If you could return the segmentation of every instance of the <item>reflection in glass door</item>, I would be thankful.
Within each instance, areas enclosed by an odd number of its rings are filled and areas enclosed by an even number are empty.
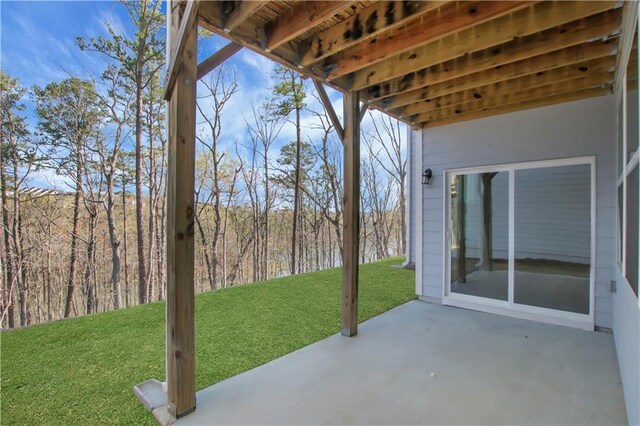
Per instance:
[[[450,222],[451,278],[451,292],[508,301],[508,193],[509,177],[507,172],[488,172],[486,173],[453,175],[451,190]]]
[[[551,315],[549,310],[557,311],[552,315],[565,315],[567,319],[573,315],[592,315],[591,306],[592,284],[593,182],[592,177],[593,159],[560,160],[490,168],[484,167],[476,171],[448,172],[448,219],[447,223],[448,269],[447,297],[461,301]]]

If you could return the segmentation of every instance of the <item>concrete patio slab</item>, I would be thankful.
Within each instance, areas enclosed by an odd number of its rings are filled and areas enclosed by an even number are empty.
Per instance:
[[[414,301],[401,306],[361,324],[358,335],[352,338],[335,335],[198,392],[196,412],[177,420],[178,425],[229,424],[542,424],[602,425],[626,424],[626,416],[615,353],[611,333],[590,332]],[[163,419],[161,409],[156,409],[155,416]]]

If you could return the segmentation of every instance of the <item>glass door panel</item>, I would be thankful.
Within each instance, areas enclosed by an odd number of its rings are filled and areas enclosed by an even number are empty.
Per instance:
[[[507,301],[508,297],[508,247],[509,203],[509,172],[491,172],[489,173],[465,174],[451,175],[449,221],[449,232],[451,293],[462,294]]]
[[[589,314],[590,294],[591,238],[591,166],[587,164],[516,170],[514,186],[515,221],[514,238],[514,303],[584,314]]]

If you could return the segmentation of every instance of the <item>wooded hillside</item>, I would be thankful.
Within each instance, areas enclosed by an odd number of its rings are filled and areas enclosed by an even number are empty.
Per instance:
[[[110,37],[77,37],[77,48],[108,64],[100,75],[90,78],[74,76],[39,87],[24,88],[16,78],[1,72],[0,192],[2,207],[2,237],[0,243],[2,274],[1,327],[10,328],[121,308],[163,299],[165,284],[165,207],[167,152],[162,84],[165,65],[165,20],[159,0],[120,2],[114,7],[125,8],[134,31],[132,37],[109,26]],[[271,278],[339,266],[342,246],[342,145],[318,99],[312,83],[290,70],[276,67],[268,96],[245,100],[246,136],[231,134],[222,124],[230,102],[238,100],[238,70],[223,64],[198,85],[196,183],[196,292],[202,292]],[[406,129],[394,120],[370,113],[362,138],[361,262],[365,262],[405,253],[405,181],[407,170],[403,141]],[[33,186],[34,177],[45,174],[59,178],[61,185]],[[295,138],[282,141],[283,128],[295,128]],[[25,105],[25,98],[35,105],[32,112]]]

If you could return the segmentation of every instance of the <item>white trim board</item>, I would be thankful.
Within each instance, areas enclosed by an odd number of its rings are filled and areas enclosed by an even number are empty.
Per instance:
[[[423,267],[424,263],[423,254],[423,206],[424,194],[422,186],[422,174],[423,160],[422,156],[423,152],[424,132],[421,130],[413,133],[416,137],[414,143],[416,143],[414,153],[415,177],[414,181],[415,189],[414,195],[415,195],[414,209],[415,219],[415,266],[415,291],[417,296],[423,296]]]

